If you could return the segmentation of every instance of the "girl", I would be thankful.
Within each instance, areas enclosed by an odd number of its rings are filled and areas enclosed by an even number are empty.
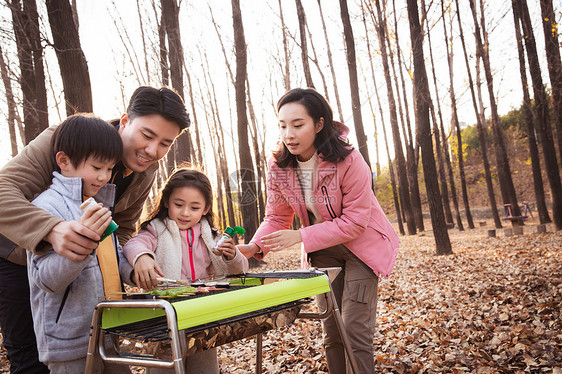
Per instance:
[[[341,267],[341,272],[331,285],[341,311],[346,331],[350,338],[355,358],[361,373],[374,373],[373,340],[377,301],[378,276],[389,276],[393,267],[398,248],[399,240],[392,226],[385,216],[372,191],[372,180],[371,171],[359,152],[355,150],[345,141],[349,128],[333,120],[333,112],[325,98],[314,90],[297,88],[289,91],[278,101],[277,108],[281,143],[270,161],[267,187],[268,199],[265,218],[250,243],[237,246],[247,257],[255,256],[259,260],[270,251],[278,251],[302,242],[303,266],[308,262],[314,267]],[[324,343],[329,371],[333,373],[345,373],[350,371],[334,318],[323,320]],[[298,230],[289,230],[294,214],[298,215],[304,226]],[[325,298],[318,298],[319,309],[325,309]]]
[[[148,218],[141,226],[141,231],[124,246],[124,253],[128,260],[134,267],[134,280],[138,287],[152,290],[157,284],[157,278],[162,276],[173,279],[208,279],[212,277],[243,272],[248,270],[248,260],[236,249],[233,239],[227,239],[217,247],[222,254],[216,255],[212,250],[219,237],[218,231],[214,228],[212,206],[212,189],[209,179],[201,172],[190,169],[179,169],[171,175],[161,193],[159,202]],[[198,352],[186,359],[186,372],[209,373],[219,373],[216,349]],[[162,372],[159,369],[151,369],[150,373]]]

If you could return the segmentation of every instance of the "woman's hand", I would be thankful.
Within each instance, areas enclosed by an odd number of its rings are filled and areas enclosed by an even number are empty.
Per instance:
[[[240,244],[235,247],[245,256],[245,257],[249,259],[253,257],[260,249],[255,243],[251,243],[249,244]]]
[[[139,256],[134,266],[134,270],[133,281],[137,286],[146,290],[150,290],[156,287],[158,283],[157,278],[159,277],[163,277],[164,275],[162,271],[154,259],[148,254],[144,254]]]
[[[270,251],[278,251],[289,248],[294,245],[302,242],[302,238],[299,230],[281,230],[262,237],[261,242],[264,246],[264,247]]]
[[[80,223],[86,227],[97,233],[100,237],[104,232],[111,222],[111,212],[101,204],[90,204],[84,211],[81,217]]]
[[[225,240],[217,247],[218,250],[222,252],[223,257],[227,260],[231,260],[235,257],[236,253],[236,248],[234,244],[234,239],[230,238]]]

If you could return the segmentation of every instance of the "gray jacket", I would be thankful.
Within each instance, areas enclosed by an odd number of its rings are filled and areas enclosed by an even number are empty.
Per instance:
[[[86,357],[91,323],[94,308],[104,295],[103,280],[95,251],[79,263],[56,254],[52,248],[42,256],[27,252],[28,275],[30,288],[32,311],[40,361],[45,362],[56,362],[73,360]],[[55,171],[51,186],[34,200],[33,204],[65,220],[80,220],[83,212],[80,208],[82,201],[82,178],[66,178]],[[130,276],[133,269],[123,255],[121,248],[113,235],[112,238],[117,247],[120,274],[123,281],[132,284]],[[102,188],[94,198],[108,208],[112,208],[116,186],[108,184]]]

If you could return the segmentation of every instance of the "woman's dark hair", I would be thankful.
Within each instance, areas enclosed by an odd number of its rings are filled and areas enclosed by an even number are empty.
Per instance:
[[[323,118],[323,128],[317,133],[314,141],[314,145],[322,159],[334,163],[342,161],[350,154],[353,149],[348,143],[340,138],[341,133],[334,124],[333,117],[333,112],[328,102],[322,95],[312,88],[295,88],[284,94],[279,100],[277,104],[277,114],[283,105],[295,102],[303,105],[306,109],[308,114],[313,120],[316,125]],[[283,142],[281,142],[280,146],[274,153],[275,162],[279,167],[284,168],[288,167],[297,168],[297,157],[291,154]]]
[[[128,116],[131,121],[135,118],[153,114],[157,114],[169,121],[175,122],[178,126],[181,132],[190,125],[190,119],[183,101],[177,92],[167,87],[163,87],[159,89],[148,86],[141,86],[135,90],[130,99],[127,111]]]
[[[205,201],[205,209],[209,209],[207,213],[203,216],[208,222],[213,232],[218,232],[214,226],[214,214],[212,210],[213,196],[212,187],[210,181],[206,175],[198,170],[186,168],[179,168],[167,180],[161,192],[158,200],[148,217],[141,225],[141,229],[145,229],[152,219],[158,218],[164,221],[168,216],[168,209],[166,206],[173,191],[178,188],[186,187],[190,187],[198,189],[204,197]]]
[[[115,128],[105,121],[91,114],[75,114],[65,119],[56,129],[51,139],[51,148],[54,152],[54,155],[61,151],[65,153],[74,167],[77,167],[91,157],[106,161],[118,161],[122,158],[123,152],[123,147],[121,137]]]

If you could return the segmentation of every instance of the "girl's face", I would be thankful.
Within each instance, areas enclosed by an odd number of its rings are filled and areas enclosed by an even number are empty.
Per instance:
[[[185,230],[192,227],[197,224],[208,211],[206,207],[204,195],[196,188],[187,186],[174,189],[165,205],[168,209],[168,217],[176,222],[180,230]]]
[[[279,123],[280,137],[282,141],[288,149],[290,153],[296,156],[299,161],[307,161],[313,156],[316,151],[316,147],[314,146],[314,142],[316,135],[323,127],[324,118],[322,118],[315,124],[313,118],[309,115],[305,106],[297,102],[292,102],[284,105],[280,108],[278,113]]]

